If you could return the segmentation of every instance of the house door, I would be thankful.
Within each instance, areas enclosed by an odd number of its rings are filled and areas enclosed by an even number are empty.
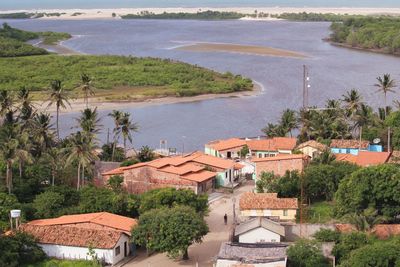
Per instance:
[[[229,160],[232,156],[232,152],[227,152],[227,158],[229,158]]]
[[[128,256],[127,247],[127,242],[124,242],[124,257],[127,257]]]

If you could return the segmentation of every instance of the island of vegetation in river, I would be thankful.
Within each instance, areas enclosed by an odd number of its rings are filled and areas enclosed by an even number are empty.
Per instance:
[[[241,76],[228,73],[223,74],[193,65],[166,59],[127,57],[119,56],[91,56],[87,55],[71,56],[47,55],[41,56],[6,58],[0,59],[0,89],[15,90],[24,86],[40,92],[47,89],[51,80],[62,80],[66,90],[76,88],[80,81],[80,73],[89,73],[94,79],[93,86],[98,89],[97,95],[106,97],[106,100],[139,100],[145,98],[172,96],[191,96],[203,94],[214,94],[229,93],[241,91],[252,90],[253,86],[252,81]]]
[[[46,50],[32,45],[25,42],[32,40],[39,39],[43,44],[50,45],[54,45],[60,41],[65,40],[71,38],[71,35],[67,33],[53,32],[34,32],[26,31],[14,28],[10,26],[6,23],[4,23],[2,28],[0,28],[0,57],[15,57],[20,56],[41,55],[50,54]]]
[[[100,90],[97,95],[107,100],[141,100],[155,97],[176,96],[180,97],[207,94],[220,94],[251,90],[253,86],[252,81],[239,75],[234,75],[230,73],[222,74],[214,71],[184,63],[165,59],[128,57],[118,56],[94,56],[84,55],[70,56],[50,55],[46,50],[24,43],[30,40],[43,38],[42,44],[54,44],[69,37],[68,33],[41,32],[37,33],[15,29],[5,23],[0,31],[0,58],[0,89],[11,90],[27,87],[38,93],[34,95],[38,98],[46,97],[40,93],[48,89],[51,80],[61,80],[66,89],[73,90],[79,83],[81,73],[87,73],[94,78],[93,86]]]

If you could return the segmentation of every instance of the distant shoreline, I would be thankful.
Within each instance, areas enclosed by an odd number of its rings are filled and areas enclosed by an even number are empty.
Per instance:
[[[225,12],[236,12],[244,14],[254,14],[256,9],[258,13],[265,13],[277,15],[284,13],[300,13],[304,12],[311,13],[320,13],[324,14],[331,13],[338,14],[361,15],[400,15],[400,8],[371,8],[367,7],[363,8],[353,7],[274,7],[226,7],[222,8],[202,7],[196,8],[127,8],[105,9],[48,9],[14,10],[0,11],[0,14],[17,13],[22,12],[55,13],[59,13],[62,15],[56,16],[37,18],[40,20],[75,20],[98,19],[120,19],[120,15],[137,14],[143,11],[147,11],[156,14],[160,14],[164,12],[169,13],[196,13],[200,11],[208,11],[206,10]],[[114,12],[115,17],[112,16]]]

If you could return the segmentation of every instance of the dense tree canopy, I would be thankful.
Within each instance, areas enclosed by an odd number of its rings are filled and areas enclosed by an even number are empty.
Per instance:
[[[184,259],[188,259],[188,247],[194,243],[198,243],[202,241],[203,236],[208,233],[208,227],[202,216],[198,214],[195,210],[189,207],[181,206],[177,206],[172,208],[153,209],[142,214],[139,218],[139,224],[132,231],[132,240],[137,244],[147,247],[148,249],[160,252],[167,252],[170,256],[175,258],[182,254]]]
[[[140,209],[140,213],[143,213],[152,209],[167,207],[169,208],[180,205],[185,205],[193,208],[197,212],[204,214],[208,212],[208,195],[197,195],[191,190],[186,189],[164,188],[149,191],[141,195]]]
[[[398,193],[400,189],[400,167],[395,165],[386,164],[384,165],[363,168],[356,171],[342,181],[336,194],[336,213],[339,215],[344,215],[350,213],[359,213],[369,208],[373,208],[378,211],[378,215],[383,215],[392,218],[400,214],[400,197]]]
[[[329,266],[328,260],[324,258],[320,244],[318,242],[304,239],[300,239],[290,246],[287,251],[288,261],[288,267],[313,267],[317,266],[320,267]]]

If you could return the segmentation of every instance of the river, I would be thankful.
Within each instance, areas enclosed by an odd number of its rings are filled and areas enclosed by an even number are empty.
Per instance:
[[[373,85],[376,77],[385,73],[391,73],[394,78],[400,81],[400,58],[392,56],[352,50],[333,46],[321,40],[329,35],[329,23],[317,22],[260,21],[214,21],[106,20],[67,21],[55,20],[14,20],[9,22],[12,26],[33,31],[60,31],[72,33],[76,37],[63,43],[67,47],[88,54],[106,54],[148,56],[175,59],[213,69],[222,72],[229,71],[236,74],[241,74],[261,83],[265,89],[261,95],[249,97],[217,99],[196,102],[172,104],[126,109],[140,125],[140,132],[134,135],[134,144],[137,148],[145,144],[157,148],[161,139],[168,140],[169,146],[181,149],[184,144],[186,151],[203,148],[204,144],[211,140],[236,136],[256,136],[261,134],[260,130],[268,122],[276,121],[282,110],[287,108],[296,109],[302,105],[302,64],[309,66],[311,79],[310,104],[320,106],[329,98],[338,98],[351,88],[359,89],[367,103],[375,107],[383,103],[383,96],[377,93]],[[194,42],[211,42],[266,46],[299,52],[309,57],[303,59],[261,56],[220,52],[196,52],[173,49],[177,46]],[[62,114],[62,131],[65,135],[70,132],[77,114]],[[106,141],[107,128],[112,128],[112,121],[107,117],[108,111],[101,111],[103,128],[100,139]],[[390,95],[391,99],[399,99],[399,95]]]

